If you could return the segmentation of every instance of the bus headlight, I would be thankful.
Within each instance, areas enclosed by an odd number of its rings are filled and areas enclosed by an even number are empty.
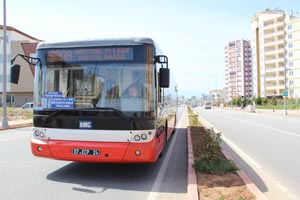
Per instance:
[[[146,134],[142,134],[141,137],[144,141],[145,140],[147,139],[147,135]]]
[[[34,136],[37,138],[45,138],[46,136],[46,135],[42,130],[38,129],[37,129],[35,130],[34,131]]]
[[[140,141],[141,137],[139,135],[135,135],[134,137],[135,141]]]
[[[131,141],[134,142],[143,142],[143,143],[152,141],[155,135],[155,130],[150,130],[152,131],[141,131],[131,132],[131,135],[133,132],[133,135],[131,137]]]

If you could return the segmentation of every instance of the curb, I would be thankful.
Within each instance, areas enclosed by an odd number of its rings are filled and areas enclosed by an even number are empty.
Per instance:
[[[188,171],[187,184],[188,200],[198,200],[200,199],[198,193],[197,181],[196,176],[195,170],[193,166],[194,160],[192,143],[191,136],[190,128],[188,125],[187,130],[188,149]]]
[[[267,199],[257,187],[247,175],[244,171],[240,169],[240,170],[237,171],[237,173],[241,178],[246,185],[246,186],[256,197],[256,199],[263,200],[267,200]],[[232,157],[224,150],[222,148],[222,151],[225,157],[229,160],[233,161]],[[236,164],[239,169],[240,167]]]
[[[13,129],[25,127],[29,127],[33,125],[33,123],[25,123],[21,124],[10,125],[6,128],[4,128],[0,127],[0,131],[4,130]]]

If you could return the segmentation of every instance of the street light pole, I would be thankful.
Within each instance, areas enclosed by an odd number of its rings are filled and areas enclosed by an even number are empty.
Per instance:
[[[7,55],[6,48],[7,39],[6,34],[6,0],[3,0],[3,77],[2,75],[3,83],[2,101],[2,122],[1,124],[2,128],[7,128],[8,126],[8,122],[6,114],[6,83],[7,79],[6,74]]]

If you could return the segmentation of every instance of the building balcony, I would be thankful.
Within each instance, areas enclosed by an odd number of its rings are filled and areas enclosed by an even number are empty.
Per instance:
[[[280,71],[284,72],[284,66],[278,66],[278,71]]]
[[[265,67],[265,72],[267,73],[276,72],[277,70],[278,69],[274,66],[272,67]]]
[[[284,75],[281,75],[276,78],[279,80],[283,80],[284,82]]]
[[[267,85],[266,84],[265,89],[268,93],[269,90],[274,90],[272,91],[277,90],[283,90],[284,89],[284,85],[282,84],[278,84],[280,85],[273,84],[275,85]]]
[[[265,72],[267,73],[271,73],[278,72],[281,73],[279,72],[284,72],[284,66],[278,66],[277,68],[275,64],[272,65],[266,65],[265,68]]]
[[[282,62],[284,61],[284,58],[282,57],[278,57],[280,58],[273,58],[267,59],[266,57],[265,61],[265,64],[272,64]]]
[[[283,54],[284,53],[284,49],[283,48],[277,49],[273,48],[271,49],[265,50],[265,56],[268,56],[278,54]]]
[[[273,81],[280,80],[284,80],[284,76],[266,76],[265,80],[266,78],[266,81]]]
[[[264,38],[267,39],[274,38],[275,37],[282,36],[284,32],[283,31],[283,30],[274,31],[272,30],[273,31],[268,31],[264,32]]]
[[[273,30],[275,29],[273,28],[277,28],[277,30],[284,26],[284,22],[282,21],[277,22],[265,23],[263,28],[265,32],[266,31],[270,29]]]
[[[265,47],[273,47],[273,45],[275,49],[275,45],[282,44],[284,43],[284,40],[282,39],[278,39],[280,40],[265,40]]]

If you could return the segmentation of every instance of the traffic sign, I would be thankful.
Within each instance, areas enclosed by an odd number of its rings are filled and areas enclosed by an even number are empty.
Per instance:
[[[283,94],[284,97],[287,97],[288,95],[288,91],[284,91]]]

